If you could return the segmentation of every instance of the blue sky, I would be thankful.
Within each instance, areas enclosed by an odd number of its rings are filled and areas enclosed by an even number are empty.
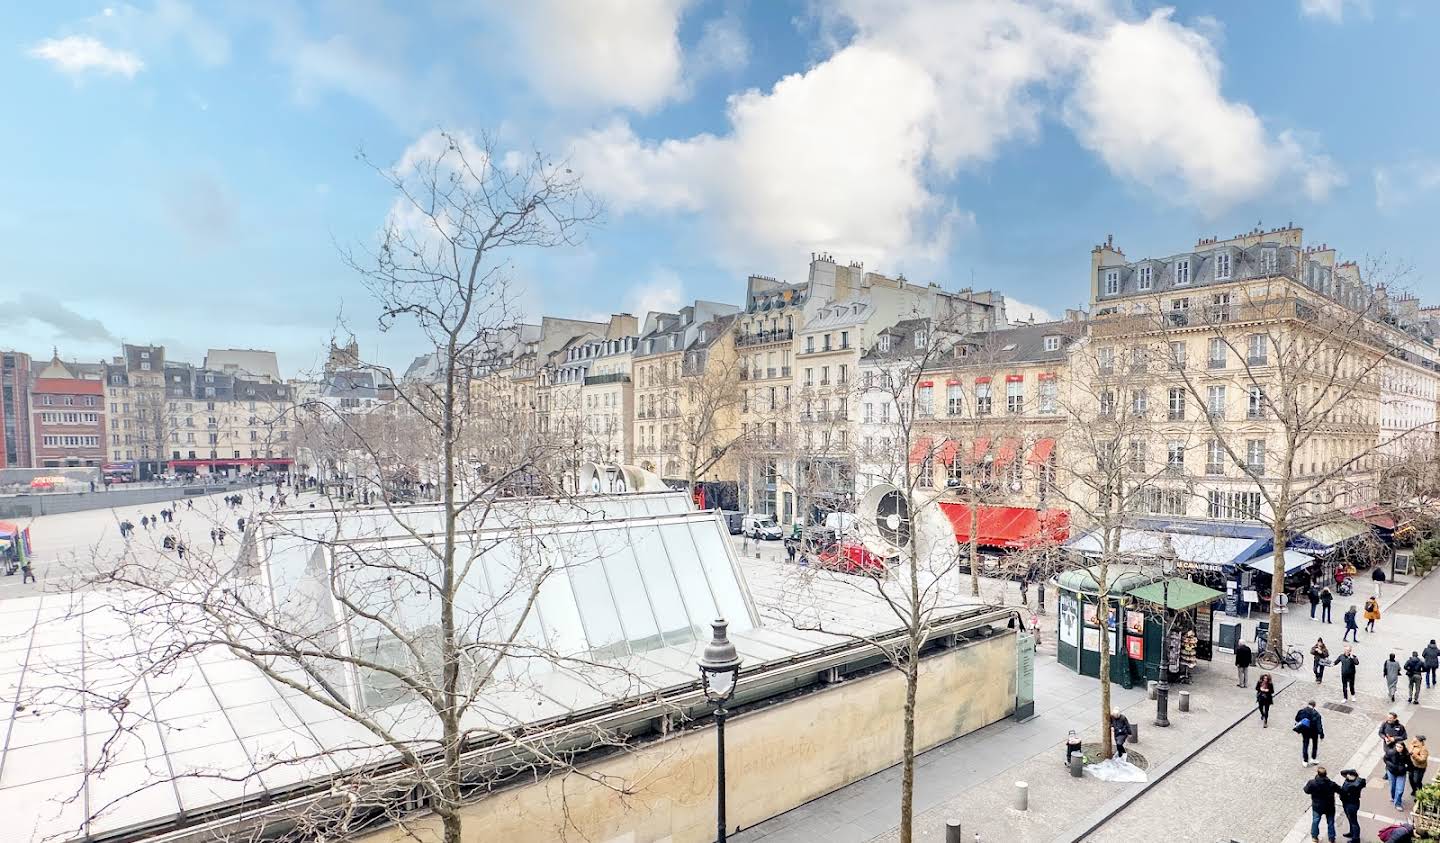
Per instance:
[[[518,257],[515,272],[531,311],[577,316],[674,306],[697,297],[738,302],[749,272],[801,279],[812,250],[916,280],[999,288],[1015,301],[1053,315],[1086,299],[1089,248],[1111,232],[1130,255],[1173,253],[1202,237],[1294,221],[1352,258],[1383,254],[1415,265],[1414,292],[1440,299],[1424,261],[1440,210],[1440,112],[1433,107],[1440,11],[1422,0],[1303,0],[1159,4],[1120,0],[836,0],[827,3],[696,0],[498,0],[486,2],[138,2],[134,4],[21,3],[5,13],[0,64],[7,99],[0,140],[0,230],[10,254],[0,287],[0,346],[97,360],[122,341],[160,343],[197,362],[206,347],[273,347],[287,375],[314,368],[341,313],[370,356],[400,365],[420,348],[413,335],[376,331],[373,306],[336,249],[372,238],[391,204],[382,182],[355,159],[357,149],[388,165],[436,128],[493,137],[500,147],[566,154],[607,210],[582,247]]]

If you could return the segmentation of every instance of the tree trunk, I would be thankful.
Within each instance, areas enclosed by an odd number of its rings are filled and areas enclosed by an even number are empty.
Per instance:
[[[908,654],[905,674],[906,678],[906,693],[903,713],[904,727],[902,753],[903,763],[899,835],[900,843],[911,843],[913,834],[913,800],[915,757],[915,713],[918,684],[918,669],[919,647],[912,634],[911,642],[912,648]]]
[[[973,494],[970,497],[970,518],[968,542],[968,546],[971,576],[971,596],[978,597],[980,594],[979,575],[978,526],[979,520],[978,505],[978,496]],[[1002,604],[1004,601],[1004,594],[1002,590]]]
[[[1108,760],[1113,754],[1112,731],[1110,727],[1111,697],[1110,668],[1110,654],[1109,649],[1110,637],[1107,623],[1108,613],[1108,590],[1102,586],[1097,597],[1097,607],[1096,618],[1100,628],[1100,643],[1099,678],[1101,690],[1100,698],[1102,734],[1101,739],[1101,757]],[[1105,574],[1102,566],[1101,581],[1105,580]]]
[[[1272,522],[1272,540],[1274,544],[1272,555],[1272,585],[1269,617],[1270,629],[1267,642],[1267,648],[1274,648],[1271,652],[1282,653],[1284,644],[1282,622],[1283,616],[1280,612],[1280,596],[1284,591],[1285,566],[1284,555],[1287,540],[1285,526],[1287,507],[1282,503],[1280,509],[1275,512]]]

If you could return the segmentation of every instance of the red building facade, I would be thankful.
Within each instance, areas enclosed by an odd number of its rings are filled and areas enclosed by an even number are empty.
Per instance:
[[[33,467],[47,467],[100,466],[105,460],[105,418],[103,396],[103,383],[97,375],[93,377],[79,366],[64,364],[57,355],[38,375],[30,391],[30,423]]]

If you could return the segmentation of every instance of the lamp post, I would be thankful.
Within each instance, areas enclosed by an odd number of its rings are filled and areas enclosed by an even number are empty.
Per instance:
[[[1161,623],[1162,631],[1160,677],[1156,690],[1156,712],[1154,725],[1158,727],[1167,727],[1171,724],[1168,718],[1169,668],[1169,626],[1168,581],[1177,569],[1178,557],[1168,534],[1163,537],[1163,543],[1158,555],[1162,573],[1162,612]]]
[[[728,622],[722,618],[712,622],[713,638],[706,646],[698,664],[701,675],[703,691],[706,697],[714,706],[717,740],[717,843],[726,843],[726,791],[725,736],[724,727],[727,714],[724,705],[732,696],[736,687],[741,660],[733,643],[728,639],[727,632]]]

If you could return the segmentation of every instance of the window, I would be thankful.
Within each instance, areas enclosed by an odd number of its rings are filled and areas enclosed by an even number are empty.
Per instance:
[[[1167,471],[1172,474],[1183,474],[1185,461],[1185,446],[1183,442],[1169,442],[1167,449]]]
[[[862,385],[864,389],[869,390],[874,388],[875,384],[874,371],[868,370],[862,374]]]
[[[1265,467],[1265,440],[1253,439],[1255,440],[1247,440],[1246,459],[1246,467],[1251,473],[1263,475]]]
[[[812,367],[806,367],[804,370],[804,375],[803,384],[807,387],[812,387],[814,384],[814,371]]]
[[[1220,280],[1230,279],[1231,275],[1231,256],[1229,252],[1222,251],[1217,253],[1215,257],[1215,279]]]
[[[806,345],[805,349],[807,353],[811,353],[815,351],[815,339],[813,335],[806,337]]]
[[[882,423],[888,423],[890,420],[890,416],[891,404],[887,402],[880,405],[880,417]]]
[[[992,406],[992,399],[991,384],[987,381],[983,382],[977,382],[975,389],[976,411],[978,415],[987,415],[991,414]]]
[[[1263,248],[1260,253],[1260,263],[1261,271],[1267,274],[1275,274],[1278,270],[1278,256],[1276,248]]]
[[[1097,361],[1100,374],[1105,375],[1112,374],[1114,370],[1115,349],[1112,347],[1102,347],[1097,350]]]
[[[830,382],[830,368],[828,365],[821,367],[820,381],[819,382],[821,386],[827,386]]]
[[[1007,412],[1011,414],[1022,414],[1024,411],[1024,402],[1023,381],[1007,378],[1006,388],[1007,396]]]
[[[1132,414],[1136,416],[1144,416],[1148,410],[1148,391],[1143,390],[1132,390]]]
[[[1260,419],[1265,417],[1265,395],[1262,387],[1258,386],[1251,386],[1249,390],[1247,408],[1247,417],[1251,419]]]
[[[1258,520],[1260,516],[1261,500],[1259,492],[1230,492],[1210,491],[1207,496],[1207,517],[1221,519]]]
[[[1183,420],[1185,417],[1185,406],[1186,404],[1184,388],[1176,387],[1170,387],[1168,395],[1168,419],[1172,421]]]
[[[1130,358],[1129,367],[1132,372],[1144,372],[1147,368],[1147,360],[1148,356],[1147,349],[1142,346],[1136,346],[1131,348],[1129,354]]]
[[[1104,287],[1106,295],[1113,295],[1118,294],[1120,285],[1120,273],[1118,269],[1106,270],[1104,277]]]
[[[1136,473],[1144,473],[1146,469],[1146,464],[1147,460],[1146,455],[1146,443],[1140,439],[1132,439],[1130,442],[1130,454],[1129,462],[1131,470]]]
[[[1221,338],[1216,337],[1209,339],[1208,346],[1208,360],[1207,364],[1209,369],[1221,369],[1225,367],[1227,358],[1225,341]]]
[[[1226,396],[1226,386],[1221,386],[1212,385],[1207,388],[1207,395],[1206,410],[1209,417],[1215,419],[1223,419],[1225,414]]]
[[[1043,414],[1052,414],[1056,412],[1058,389],[1056,381],[1053,377],[1041,379],[1039,383],[1039,412]]]
[[[917,390],[917,413],[919,417],[926,418],[933,416],[933,387],[928,382],[919,386]]]
[[[1207,318],[1212,322],[1229,322],[1231,317],[1231,295],[1227,293],[1212,294],[1210,305],[1207,310]]]
[[[1226,459],[1226,453],[1220,439],[1212,439],[1207,442],[1206,475],[1219,476],[1224,475],[1224,466]]]
[[[891,336],[888,334],[881,334],[879,338],[878,337],[877,347],[880,352],[884,353],[889,351],[891,346]]]
[[[1142,266],[1137,269],[1137,286],[1140,291],[1147,291],[1153,288],[1153,269],[1149,266]]]
[[[1175,261],[1174,268],[1174,284],[1179,285],[1186,285],[1190,283],[1190,261],[1186,259]]]
[[[1247,336],[1247,362],[1251,365],[1268,365],[1268,344],[1266,334],[1252,334]]]
[[[934,472],[933,457],[928,455],[917,465],[918,485],[922,488],[933,488],[934,482]]]
[[[1060,337],[1055,335],[1050,335],[1043,338],[1043,347],[1045,351],[1057,351],[1060,347]]]
[[[918,350],[925,350],[928,346],[928,333],[925,329],[915,330],[913,337],[914,347]]]
[[[1115,397],[1113,391],[1105,390],[1100,394],[1099,401],[1099,416],[1106,418],[1113,417],[1115,413]]]
[[[863,418],[866,423],[872,423],[874,420],[874,405],[870,403],[865,403],[863,406]]]
[[[842,386],[847,384],[848,378],[848,364],[839,364],[837,371],[837,384]]]
[[[831,340],[833,336],[829,333],[823,334],[823,350],[827,351],[831,350],[832,346]]]
[[[840,349],[849,349],[849,338],[848,331],[842,331],[841,334]]]
[[[1169,342],[1170,359],[1169,364],[1171,369],[1179,370],[1185,368],[1186,360],[1186,344],[1183,342]]]
[[[961,385],[958,383],[949,383],[946,388],[947,414],[951,416],[957,416],[961,414],[963,403],[963,397]]]

